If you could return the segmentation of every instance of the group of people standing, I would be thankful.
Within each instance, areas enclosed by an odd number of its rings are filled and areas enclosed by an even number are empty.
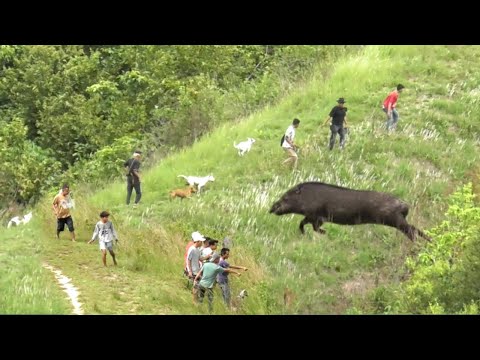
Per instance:
[[[247,271],[247,267],[230,265],[227,260],[230,255],[230,249],[226,247],[222,248],[219,255],[216,251],[218,240],[204,236],[200,233],[196,231],[191,234],[191,241],[187,244],[184,259],[185,260],[184,273],[188,278],[188,287],[192,289],[193,299],[194,303],[202,303],[205,296],[207,295],[209,311],[213,309],[213,293],[215,284],[218,283],[221,290],[224,302],[227,307],[231,309],[231,293],[228,275],[231,273],[238,275],[242,274],[234,269]]]
[[[345,107],[346,100],[341,96],[337,101],[337,105],[333,107],[323,125],[330,123],[330,129],[331,133],[329,141],[329,149],[333,150],[336,140],[337,134],[340,136],[340,148],[344,149],[346,137],[348,131],[347,114],[347,107]],[[405,87],[401,84],[398,84],[395,90],[391,91],[382,104],[382,109],[387,115],[387,120],[385,126],[388,132],[396,129],[399,118],[399,114],[396,107],[399,95]],[[294,171],[296,169],[298,162],[298,147],[294,142],[295,133],[300,123],[300,119],[294,119],[292,123],[287,129],[282,139],[281,143],[282,147],[288,155],[288,158],[282,163],[292,163]]]

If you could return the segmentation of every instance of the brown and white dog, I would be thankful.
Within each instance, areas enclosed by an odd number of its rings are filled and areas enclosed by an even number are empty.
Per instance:
[[[187,187],[189,188],[183,189],[177,189],[170,192],[170,196],[172,200],[173,199],[176,197],[180,197],[183,201],[183,198],[186,198],[191,196],[191,194],[197,192],[197,190],[192,186]]]

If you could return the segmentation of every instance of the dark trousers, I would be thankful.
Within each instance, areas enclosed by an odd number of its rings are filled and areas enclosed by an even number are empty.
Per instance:
[[[198,301],[203,304],[203,300],[205,296],[205,294],[207,295],[208,303],[208,308],[210,312],[213,310],[213,288],[206,288],[200,285],[198,285],[198,293],[197,291]]]
[[[127,175],[127,193],[126,204],[129,205],[131,196],[132,194],[132,190],[135,189],[136,195],[135,200],[135,204],[137,204],[140,200],[142,195],[141,190],[140,182],[135,178],[133,176],[129,175],[128,177]]]
[[[345,142],[345,132],[343,126],[333,125],[330,126],[331,133],[329,146],[330,150],[332,150],[334,146],[336,138],[337,132],[340,136],[340,145],[343,149]]]

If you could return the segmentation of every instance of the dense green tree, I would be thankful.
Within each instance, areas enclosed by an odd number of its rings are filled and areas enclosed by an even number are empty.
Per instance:
[[[275,100],[289,89],[287,83],[296,81],[307,75],[317,63],[334,58],[344,51],[346,47],[336,46],[217,45],[193,46],[115,45],[111,46],[91,45],[32,45],[18,46],[2,45],[0,49],[0,121],[10,125],[3,131],[20,131],[19,123],[26,133],[15,134],[15,149],[29,148],[35,156],[59,165],[63,171],[70,169],[69,174],[91,173],[103,155],[96,156],[97,152],[124,149],[125,153],[117,156],[127,156],[132,149],[126,149],[125,144],[131,142],[153,149],[161,147],[164,151],[190,144],[217,125],[245,115]],[[17,200],[26,200],[37,191],[26,190],[12,191]],[[2,197],[12,196],[11,188],[0,190]],[[45,183],[47,174],[39,173],[37,182]],[[103,166],[109,170],[108,177],[118,173],[108,166]]]

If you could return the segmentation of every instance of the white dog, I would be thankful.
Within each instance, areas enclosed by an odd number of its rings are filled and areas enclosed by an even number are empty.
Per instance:
[[[32,216],[32,212],[28,213],[29,214],[24,215],[23,219],[19,219],[21,218],[18,216],[13,217],[9,222],[7,226],[7,228],[10,228],[14,222],[16,225],[17,226],[23,223],[24,224],[28,223],[31,219],[33,215]]]
[[[246,153],[244,152],[249,152],[252,146],[252,145],[256,140],[252,138],[249,138],[245,141],[241,142],[238,144],[233,144],[236,149],[238,149],[238,153],[241,157],[242,156]]]
[[[23,223],[25,224],[29,222],[32,219],[33,215],[31,211],[30,213],[29,213],[25,215],[24,216]]]
[[[16,225],[17,226],[22,223],[22,221],[19,216],[16,216],[12,218],[9,222],[7,226],[7,228],[10,228],[14,222]]]
[[[200,193],[202,187],[206,185],[209,181],[215,181],[215,178],[211,175],[203,177],[189,176],[180,175],[177,177],[183,177],[188,183],[191,186],[197,185],[198,193]]]
[[[240,291],[239,295],[238,295],[234,298],[232,298],[232,310],[235,311],[242,307],[243,303],[248,295],[247,290],[244,289]]]
[[[238,296],[238,298],[244,300],[246,296],[247,298],[248,294],[247,291],[248,290],[245,289],[241,290]]]

